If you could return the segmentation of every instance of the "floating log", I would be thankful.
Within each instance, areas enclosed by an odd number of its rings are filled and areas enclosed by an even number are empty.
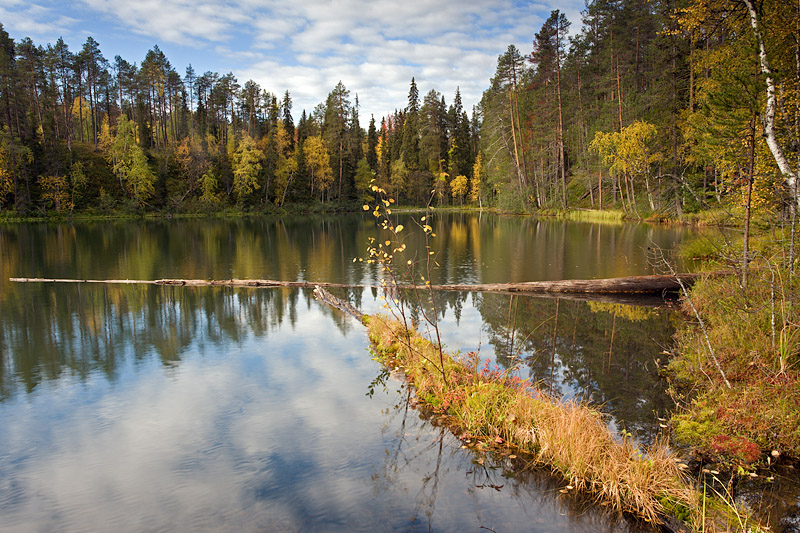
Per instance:
[[[313,288],[317,286],[329,288],[342,288],[365,287],[360,285],[333,283],[296,281],[281,281],[261,279],[239,279],[217,280],[185,279],[130,280],[110,279],[102,280],[82,279],[46,278],[9,278],[10,282],[31,283],[72,283],[117,284],[136,284],[197,287],[216,286],[245,287],[260,287],[264,288],[277,287],[304,288]]]
[[[706,274],[691,273],[672,275],[650,275],[600,279],[543,281],[508,283],[474,284],[448,284],[431,286],[432,290],[445,291],[499,292],[514,293],[614,294],[660,294],[680,292],[681,284],[690,285],[702,276],[720,276],[728,272],[704,273]],[[41,278],[9,278],[11,282],[30,283],[89,283],[112,284],[143,284],[200,287],[209,286],[314,288],[318,286],[325,288],[379,288],[365,285],[300,281],[282,281],[262,279],[240,279],[218,280],[183,279],[133,280],[104,280]],[[403,286],[400,288],[428,288],[422,285],[415,286]]]
[[[654,294],[673,293],[681,290],[681,282],[686,285],[690,285],[703,276],[724,274],[721,271],[709,274],[689,273],[675,275],[653,275],[581,280],[565,280],[487,284],[461,285],[456,284],[434,286],[438,290],[505,292],[564,293],[623,294]]]

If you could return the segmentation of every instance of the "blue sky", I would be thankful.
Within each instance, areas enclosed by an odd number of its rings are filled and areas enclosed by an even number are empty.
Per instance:
[[[266,90],[280,95],[288,89],[294,101],[294,117],[320,103],[340,79],[351,92],[351,98],[359,97],[362,126],[366,126],[371,113],[379,118],[406,104],[410,78],[414,76],[422,96],[433,88],[443,94],[449,105],[458,86],[467,112],[477,103],[495,70],[497,56],[513,43],[525,54],[530,53],[532,38],[553,9],[561,9],[572,22],[572,33],[578,31],[583,0],[544,0],[540,2],[520,2],[512,0],[408,0],[404,1],[378,0],[305,0],[301,2],[269,0],[0,0],[0,21],[14,40],[29,37],[37,44],[47,45],[62,37],[74,52],[80,49],[88,36],[95,38],[107,60],[119,55],[130,62],[140,63],[147,51],[157,44],[181,76],[190,62],[196,71],[233,72],[241,84],[251,78]]]

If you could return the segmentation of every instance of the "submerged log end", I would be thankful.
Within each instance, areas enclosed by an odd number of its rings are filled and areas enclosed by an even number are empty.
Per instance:
[[[348,302],[334,296],[319,285],[316,285],[313,292],[316,299],[353,316],[363,323],[364,314]]]

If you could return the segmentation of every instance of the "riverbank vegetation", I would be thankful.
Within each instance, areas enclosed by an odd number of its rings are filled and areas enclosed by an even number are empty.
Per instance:
[[[708,459],[750,469],[757,464],[765,466],[778,460],[800,457],[800,314],[800,283],[793,269],[797,266],[786,262],[790,244],[782,239],[757,241],[757,254],[747,269],[726,277],[697,282],[684,304],[688,313],[690,303],[696,308],[703,323],[681,331],[677,340],[677,356],[670,362],[670,374],[677,387],[675,392],[682,408],[673,417],[677,440],[691,445]],[[737,246],[716,246],[710,258],[736,267],[742,250],[740,241]],[[735,254],[733,262],[727,254]]]

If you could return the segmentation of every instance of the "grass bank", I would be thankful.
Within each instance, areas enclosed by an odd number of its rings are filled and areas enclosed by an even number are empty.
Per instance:
[[[800,280],[775,262],[763,259],[755,262],[749,272],[746,287],[739,276],[700,280],[691,290],[691,301],[703,322],[682,329],[677,338],[677,356],[670,361],[669,369],[676,396],[683,407],[672,419],[677,440],[693,447],[707,458],[734,466],[767,465],[781,458],[800,458]],[[694,318],[694,312],[685,300],[684,309]]]
[[[614,209],[609,209],[603,210],[574,208],[565,210],[555,209],[541,209],[535,212],[534,215],[552,217],[563,220],[600,223],[621,224],[628,218],[622,210]]]
[[[212,218],[243,218],[257,216],[281,216],[319,214],[335,214],[347,212],[361,212],[361,203],[351,202],[337,203],[293,203],[278,207],[272,204],[268,204],[262,207],[245,209],[235,206],[221,206],[214,208],[189,209],[149,208],[110,208],[106,209],[92,208],[67,212],[43,211],[33,211],[22,213],[12,210],[0,210],[0,223],[55,222],[118,220],[157,219]]]
[[[419,399],[448,416],[454,431],[483,441],[505,445],[529,453],[536,463],[545,465],[564,478],[568,489],[586,492],[603,504],[657,524],[666,516],[677,518],[696,530],[725,530],[741,526],[740,517],[714,500],[704,497],[686,478],[679,463],[666,447],[658,444],[648,449],[642,449],[629,439],[612,434],[601,412],[581,403],[559,401],[506,374],[484,368],[474,353],[460,360],[439,352],[435,346],[416,332],[407,330],[400,322],[381,315],[364,317],[377,358],[388,367],[402,370],[413,385]]]

